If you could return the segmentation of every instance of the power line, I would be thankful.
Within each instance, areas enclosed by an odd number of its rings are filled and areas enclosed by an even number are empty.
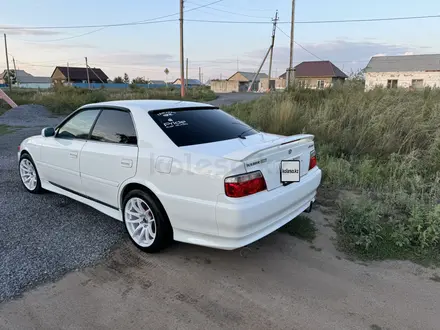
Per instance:
[[[295,40],[294,43],[313,56],[318,59],[322,61],[324,60],[318,56],[307,49],[297,42]],[[290,39],[291,37],[280,28],[277,25],[277,29]]]
[[[417,16],[395,17],[377,18],[359,19],[337,20],[326,20],[304,21],[296,21],[295,24],[320,24],[343,23],[370,22],[385,21],[407,20],[424,19],[436,18],[440,18],[440,15],[428,15],[426,16]],[[185,21],[204,23],[212,23],[235,24],[272,24],[271,22],[261,21],[241,21],[219,20],[208,20],[192,19],[188,19]],[[277,24],[291,24],[291,22],[287,21],[282,21]]]
[[[8,26],[0,28],[2,30],[28,30],[51,29],[68,29],[89,28],[103,28],[112,27],[127,26],[148,24],[155,23],[159,23],[172,21],[176,21],[179,19],[167,20],[159,20],[161,19],[170,17],[175,16],[180,14],[180,12],[170,14],[158,17],[140,21],[120,23],[107,24],[97,25],[88,25],[66,26],[44,26],[22,27]],[[213,5],[224,0],[217,0],[210,3],[186,10],[185,12],[190,12],[195,10]]]
[[[233,12],[221,9],[215,8],[211,6],[207,6],[209,9],[231,14],[241,16],[253,18],[261,18],[268,19],[269,17],[258,16],[248,15],[246,14]],[[190,1],[186,0],[188,1],[185,2],[197,5],[201,5],[200,4]]]
[[[50,42],[67,40],[76,38],[84,36],[101,31],[102,30],[106,29],[106,27],[101,28],[97,29],[85,33],[73,36],[62,38],[46,40],[27,40],[15,38],[12,39],[26,42],[33,42],[31,43],[40,42]]]

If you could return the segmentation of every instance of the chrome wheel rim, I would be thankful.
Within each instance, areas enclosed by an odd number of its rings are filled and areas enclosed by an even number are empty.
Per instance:
[[[155,239],[156,235],[156,224],[154,216],[152,211],[148,204],[142,199],[137,197],[133,197],[126,203],[124,211],[124,216],[127,229],[131,237],[139,246],[144,247],[148,247],[152,245]]]
[[[20,163],[20,173],[21,179],[23,183],[27,189],[32,191],[36,188],[37,184],[37,176],[36,171],[32,163],[32,162],[27,159],[23,159]]]

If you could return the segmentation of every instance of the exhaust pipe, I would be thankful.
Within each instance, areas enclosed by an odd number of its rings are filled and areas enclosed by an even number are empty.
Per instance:
[[[310,213],[312,211],[313,203],[315,202],[311,201],[313,202],[310,202],[310,204],[308,208],[303,211],[306,213]]]

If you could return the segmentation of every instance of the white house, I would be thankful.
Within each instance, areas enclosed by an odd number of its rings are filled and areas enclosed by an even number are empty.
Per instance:
[[[365,70],[365,89],[370,90],[376,87],[396,88],[399,87],[403,88],[420,89],[427,87],[440,88],[440,54],[428,54],[424,55],[413,55],[391,56],[380,56],[372,57]]]

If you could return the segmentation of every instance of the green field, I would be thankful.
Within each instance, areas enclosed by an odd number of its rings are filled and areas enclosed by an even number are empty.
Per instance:
[[[173,87],[148,89],[134,86],[127,89],[103,89],[91,90],[68,87],[60,87],[49,90],[25,90],[13,89],[13,92],[6,91],[11,98],[19,105],[28,104],[36,104],[43,105],[55,114],[67,114],[85,104],[92,103],[115,100],[136,99],[161,99],[180,100],[180,90]],[[215,94],[207,87],[195,87],[188,90],[185,100],[196,101],[210,101],[216,98]]]

